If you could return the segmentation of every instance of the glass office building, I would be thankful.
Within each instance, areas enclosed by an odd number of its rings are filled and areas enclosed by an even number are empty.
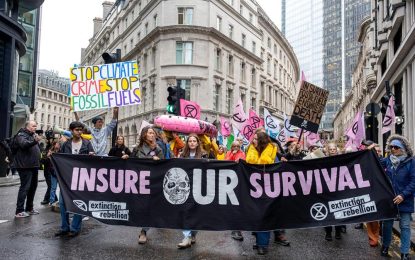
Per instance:
[[[296,1],[288,0],[282,0],[282,30],[290,43],[292,45],[300,63],[300,69],[305,72],[306,80],[311,82],[330,91],[329,99],[327,103],[325,113],[323,116],[320,129],[331,131],[333,130],[332,123],[334,116],[340,107],[345,94],[351,87],[351,79],[356,63],[360,47],[360,45],[357,40],[357,34],[360,24],[364,17],[370,15],[370,0],[300,0]]]

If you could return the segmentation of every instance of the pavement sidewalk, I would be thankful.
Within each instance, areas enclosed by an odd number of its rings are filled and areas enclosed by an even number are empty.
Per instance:
[[[0,187],[7,187],[11,186],[20,185],[20,180],[19,175],[15,175],[13,176],[9,175],[9,177],[0,177]],[[43,172],[43,170],[39,170],[38,174],[38,178],[39,182],[44,182],[45,180]]]

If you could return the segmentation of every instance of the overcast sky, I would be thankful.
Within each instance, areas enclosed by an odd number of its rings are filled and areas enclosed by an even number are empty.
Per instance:
[[[74,0],[68,1],[46,0],[42,6],[42,19],[40,45],[39,68],[44,69],[58,71],[60,76],[65,77],[69,77],[69,68],[80,62],[80,49],[88,46],[88,40],[92,37],[93,29],[93,23],[92,21],[94,17],[102,17],[102,2],[105,0]],[[267,13],[277,26],[280,26],[280,0],[256,0]]]

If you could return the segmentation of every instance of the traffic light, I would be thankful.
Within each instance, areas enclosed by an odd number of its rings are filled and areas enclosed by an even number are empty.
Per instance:
[[[169,86],[167,89],[168,93],[169,93],[167,98],[168,104],[166,108],[168,113],[178,115],[176,114],[180,113],[180,109],[176,109],[178,108],[177,107],[181,108],[178,106],[180,105],[179,100],[177,97],[177,87],[175,86]]]
[[[104,58],[104,63],[107,64],[115,63],[120,62],[121,62],[121,49],[116,49],[116,52],[114,53],[110,53],[104,52],[102,55],[103,60]]]

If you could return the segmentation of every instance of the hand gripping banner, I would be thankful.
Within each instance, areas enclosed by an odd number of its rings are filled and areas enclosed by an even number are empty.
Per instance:
[[[394,194],[390,183],[373,151],[362,151],[353,153],[319,159],[289,162],[269,165],[250,165],[243,161],[238,163],[226,161],[187,159],[155,160],[135,159],[122,160],[114,157],[101,157],[78,155],[54,154],[52,160],[56,171],[67,211],[92,217],[106,224],[178,229],[205,230],[235,230],[260,231],[280,229],[303,228],[366,222],[395,218],[397,214],[397,210],[393,203]]]

